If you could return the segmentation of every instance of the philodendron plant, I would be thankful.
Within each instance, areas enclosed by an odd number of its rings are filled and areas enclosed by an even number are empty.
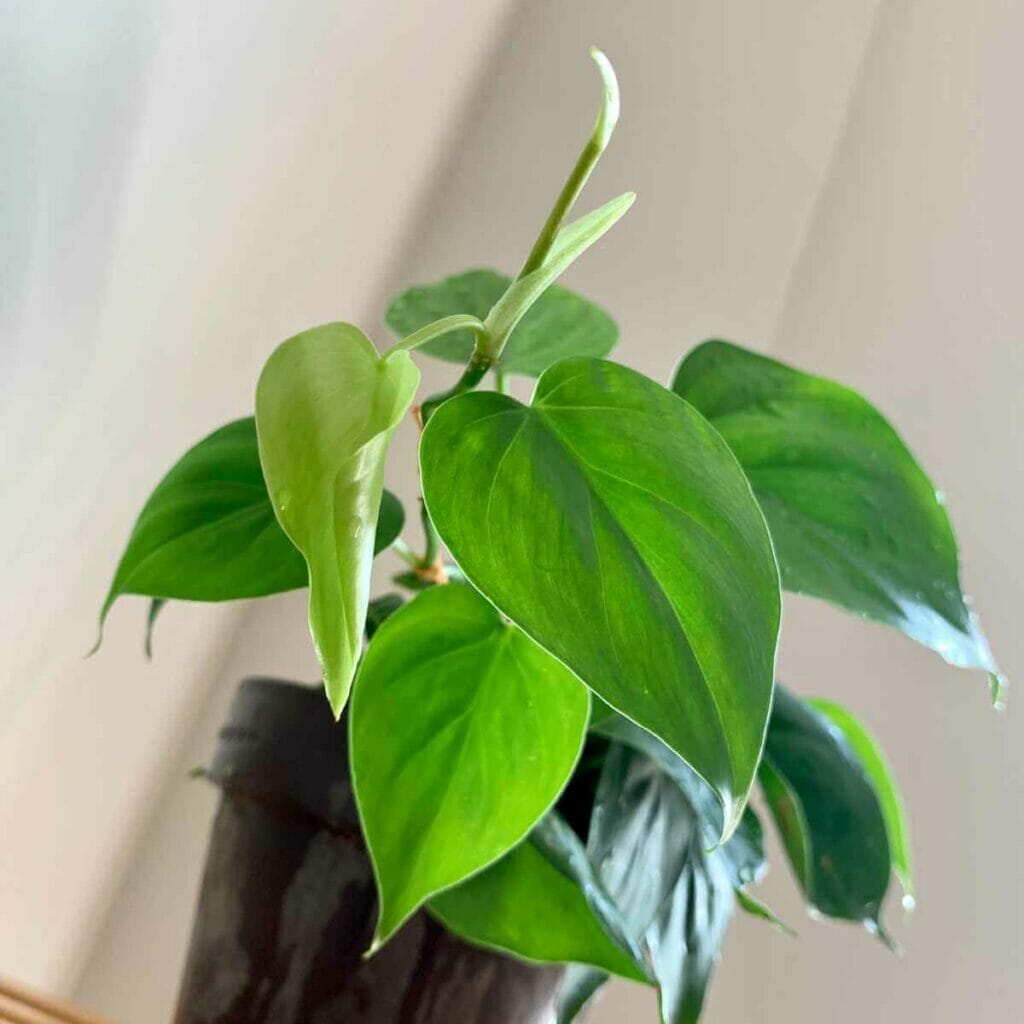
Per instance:
[[[352,779],[380,894],[374,950],[422,906],[465,940],[532,961],[570,964],[557,1013],[567,1022],[611,974],[656,985],[665,1024],[696,1021],[733,907],[775,920],[749,890],[765,870],[762,827],[748,800],[758,784],[806,902],[823,916],[862,923],[885,940],[881,909],[893,874],[912,901],[911,864],[902,804],[884,758],[861,722],[833,702],[804,700],[782,688],[774,674],[783,588],[824,599],[847,611],[895,627],[955,665],[989,672],[997,700],[1002,680],[959,584],[957,545],[941,497],[889,422],[858,393],[722,340],[705,341],[683,357],[668,387],[606,358],[618,339],[615,323],[602,308],[554,283],[561,273],[630,209],[630,192],[567,225],[564,221],[611,136],[618,116],[618,90],[609,61],[594,51],[605,92],[595,127],[517,277],[479,269],[404,292],[387,309],[386,322],[401,340],[382,351],[353,324],[325,323],[284,341],[268,359],[255,391],[255,415],[223,426],[188,450],[142,508],[102,610],[124,593],[151,597],[150,624],[166,599],[223,601],[309,586],[309,626],[334,715],[348,709]],[[386,453],[397,424],[410,412],[417,419],[425,549],[420,555],[401,539],[403,508],[384,488]],[[465,364],[454,386],[415,405],[419,376],[413,354]],[[394,581],[414,595],[370,597],[372,559],[388,547],[409,565]],[[504,393],[509,374],[537,378],[529,405]]]

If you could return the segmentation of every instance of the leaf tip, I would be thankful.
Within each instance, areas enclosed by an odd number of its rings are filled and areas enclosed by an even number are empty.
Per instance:
[[[591,46],[589,50],[589,55],[596,65],[601,76],[604,92],[603,102],[598,116],[593,135],[594,140],[601,150],[607,146],[618,120],[620,112],[620,93],[616,74],[608,57],[599,48]]]
[[[880,917],[865,919],[863,923],[868,932],[876,936],[889,951],[898,956],[902,956],[902,951],[898,943],[895,939],[887,930],[882,923]]]
[[[1008,680],[1001,672],[990,672],[989,676],[991,700],[993,709],[998,712],[1003,712],[1006,708],[1006,691],[1008,687]]]

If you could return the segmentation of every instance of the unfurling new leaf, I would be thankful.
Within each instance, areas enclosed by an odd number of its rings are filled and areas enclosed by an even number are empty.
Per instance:
[[[615,321],[604,310],[559,285],[551,285],[523,316],[509,338],[497,367],[501,372],[535,377],[560,359],[575,356],[606,356],[619,338]],[[510,278],[491,270],[473,270],[430,285],[411,288],[394,300],[388,308],[386,319],[388,326],[400,336],[406,336],[430,323],[457,313],[469,313],[483,321],[512,284]],[[419,350],[442,359],[465,364],[473,352],[475,337],[471,331],[463,330],[434,339]]]

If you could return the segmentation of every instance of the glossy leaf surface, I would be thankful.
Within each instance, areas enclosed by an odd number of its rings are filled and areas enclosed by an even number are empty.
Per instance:
[[[778,686],[768,735],[762,772],[762,785],[795,873],[809,904],[824,915],[864,923],[874,930],[880,929],[880,915],[890,876],[891,860],[885,819],[870,776],[844,735],[824,714]]]
[[[219,601],[261,596],[305,586],[308,577],[302,557],[275,521],[260,465],[254,420],[250,417],[226,424],[189,449],[155,488],[138,517],[104,603],[101,619],[121,594],[201,601]]]
[[[428,907],[453,932],[471,942],[537,962],[586,964],[635,980],[645,980],[630,956],[611,940],[578,884],[556,867],[529,838],[480,874],[432,899]]]
[[[843,707],[830,701],[819,699],[812,699],[807,702],[839,729],[872,782],[884,816],[894,872],[912,904],[914,890],[911,866],[909,828],[903,800],[892,772],[884,755],[874,739],[862,723]]]
[[[261,596],[304,587],[309,579],[304,560],[276,522],[260,466],[255,421],[250,417],[227,424],[192,447],[159,483],[143,507],[118,566],[102,611],[103,619],[120,594],[135,594],[153,597],[147,618],[145,652],[151,657],[153,627],[167,598],[202,601],[223,601]],[[390,545],[403,528],[404,512],[398,499],[385,490],[382,500],[375,541],[375,553]]]
[[[897,433],[877,410],[854,391],[725,342],[709,340],[688,355],[677,370],[672,388],[707,416],[733,449],[750,479],[769,524],[785,588],[830,600],[856,613],[896,627],[956,665],[996,671],[990,652],[960,590],[956,541],[941,498]]]
[[[600,865],[600,876],[633,929],[645,944],[660,991],[661,1015],[665,1024],[690,1024],[698,1019],[734,904],[734,873],[726,850],[736,839],[708,853],[705,826],[679,787],[647,756],[618,742],[610,747],[597,793],[587,848],[593,862]]]
[[[537,376],[559,359],[578,355],[603,356],[610,352],[618,339],[618,329],[611,317],[600,308],[572,292],[553,284],[537,300],[519,322],[509,338],[500,361],[499,369],[506,373]],[[385,322],[401,338],[432,322],[454,314],[467,313],[483,321],[511,284],[512,279],[492,270],[480,269],[449,277],[435,284],[411,288],[394,300],[388,308]],[[445,335],[421,347],[421,351],[452,362],[465,363],[473,351],[475,339],[472,331],[464,330]]]
[[[493,863],[523,838],[554,803],[572,771],[582,747],[589,707],[588,694],[571,673],[500,616],[479,594],[463,584],[450,584],[426,590],[383,622],[367,649],[359,672],[351,712],[351,758],[355,792],[382,902],[374,946],[384,941],[423,902]]]
[[[386,453],[391,434],[411,404],[420,376],[406,352],[396,352],[382,360],[370,340],[352,325],[337,323],[314,328],[283,342],[270,357],[261,373],[256,396],[256,419],[261,461],[277,520],[304,557],[309,571],[309,622],[332,708],[337,716],[344,705],[361,647]]]
[[[531,406],[496,393],[469,393],[442,404],[425,428],[420,449],[424,497],[438,531],[468,579],[536,641],[571,668],[591,689],[624,715],[655,733],[710,783],[726,810],[726,829],[738,819],[757,768],[772,690],[772,673],[779,618],[778,578],[766,526],[742,471],[720,437],[690,406],[638,373],[600,360],[582,358],[563,361],[541,375]]]

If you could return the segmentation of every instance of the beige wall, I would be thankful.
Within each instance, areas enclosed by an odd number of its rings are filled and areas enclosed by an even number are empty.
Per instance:
[[[122,196],[88,398],[107,406],[96,444],[115,445],[119,467],[87,461],[78,404],[43,451],[80,471],[80,492],[105,496],[78,534],[96,550],[58,552],[79,570],[56,588],[71,617],[83,617],[156,466],[209,427],[245,408],[258,365],[277,336],[322,318],[346,315],[373,329],[388,289],[479,264],[514,269],[589,123],[596,95],[585,47],[602,45],[618,67],[624,95],[622,124],[585,204],[634,187],[640,198],[627,218],[571,272],[570,284],[601,299],[623,326],[621,359],[663,380],[687,347],[713,332],[858,385],[894,416],[947,495],[966,551],[965,577],[1008,670],[1023,660],[1010,624],[1021,554],[1018,374],[1022,318],[1012,292],[1021,209],[1017,102],[1024,80],[1016,55],[1024,18],[1012,2],[789,0],[533,1],[502,23],[502,5],[436,5],[457,55],[437,62],[427,17],[412,31],[413,5],[394,4],[374,17],[358,4],[307,5],[300,15],[249,6],[203,20],[174,4],[147,31],[152,78]],[[30,669],[51,701],[29,696],[0,737],[0,762],[21,789],[0,791],[0,825],[27,820],[42,831],[0,852],[0,887],[14,875],[21,928],[51,914],[58,942],[29,942],[0,922],[0,960],[125,1022],[162,1020],[179,968],[213,795],[182,774],[206,755],[233,681],[249,670],[312,677],[300,598],[248,605],[238,628],[210,625],[209,609],[171,608],[159,636],[157,665],[145,669],[134,654],[139,614],[125,608],[111,623],[112,651],[85,669],[45,660]],[[733,926],[706,1019],[818,1021],[1013,1019],[1021,999],[1021,728],[1013,711],[999,719],[988,710],[983,679],[954,671],[908,641],[806,601],[787,599],[782,672],[798,691],[834,695],[864,715],[885,742],[911,804],[921,901],[909,923],[890,910],[907,956],[894,959],[857,929],[806,921],[778,853],[766,892],[801,934],[793,941],[745,918]],[[615,985],[592,1018],[596,1024],[648,1021],[649,994]],[[68,752],[53,710],[58,686],[85,738]],[[412,499],[416,481],[408,444],[390,466],[397,489]],[[98,744],[126,727],[140,731],[136,745],[107,760]],[[212,57],[239,27],[248,44],[223,68]],[[26,608],[20,629],[36,628],[24,571],[10,601]],[[165,357],[125,362],[141,335]],[[404,124],[403,162],[379,127]],[[426,366],[425,387],[447,380],[450,369]],[[396,46],[417,63],[396,77]],[[142,397],[124,398],[131,378],[149,382]],[[201,77],[184,97],[179,90],[185,68]],[[96,842],[88,823],[99,820],[108,841]],[[169,382],[188,382],[188,406]],[[86,850],[85,868],[63,851]],[[11,651],[30,649],[12,630]]]

